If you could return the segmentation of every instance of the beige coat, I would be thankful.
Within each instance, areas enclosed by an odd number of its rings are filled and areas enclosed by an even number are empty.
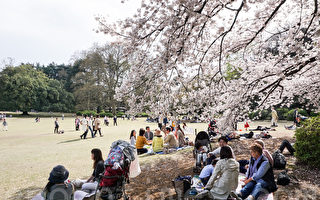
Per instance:
[[[167,144],[167,147],[172,148],[177,148],[178,146],[178,140],[177,142],[176,138],[172,132],[171,132],[166,136],[165,136],[164,140],[164,144]]]
[[[210,191],[214,199],[227,199],[231,191],[235,191],[238,185],[239,168],[239,164],[235,159],[231,158],[229,159],[223,159],[218,161],[214,169],[214,171],[208,182],[206,186],[206,188],[211,189]]]

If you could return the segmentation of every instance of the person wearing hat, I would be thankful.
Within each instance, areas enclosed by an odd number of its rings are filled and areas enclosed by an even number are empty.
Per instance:
[[[154,152],[159,152],[163,151],[163,139],[159,129],[156,129],[155,132],[153,139],[152,146]]]
[[[69,173],[67,169],[63,166],[61,165],[57,165],[57,166],[53,168],[48,179],[49,181],[45,187],[41,195],[45,200],[73,200],[73,193],[74,189],[72,184],[65,181],[68,179]]]

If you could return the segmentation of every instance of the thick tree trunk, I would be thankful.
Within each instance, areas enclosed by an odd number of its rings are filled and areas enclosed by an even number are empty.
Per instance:
[[[23,111],[22,115],[29,115],[28,112],[29,111]]]

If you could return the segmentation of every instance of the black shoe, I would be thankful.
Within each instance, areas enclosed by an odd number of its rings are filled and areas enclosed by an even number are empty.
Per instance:
[[[83,136],[81,134],[80,136],[81,140]]]

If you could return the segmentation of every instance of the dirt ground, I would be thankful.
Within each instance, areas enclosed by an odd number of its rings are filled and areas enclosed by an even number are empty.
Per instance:
[[[187,150],[185,151],[176,153],[175,156],[164,156],[152,162],[141,164],[142,173],[138,177],[131,179],[131,183],[127,185],[127,189],[128,193],[132,199],[176,199],[175,191],[172,182],[173,179],[178,176],[195,175],[193,172],[193,168],[195,165],[195,161],[191,150]],[[290,155],[285,149],[284,154],[287,160],[287,164],[286,168],[291,179],[290,185],[284,186],[278,186],[278,190],[274,194],[274,199],[277,200],[298,199],[300,200],[309,199],[311,200],[320,199],[320,175],[318,169],[308,167],[297,163],[295,157]],[[230,145],[233,149],[238,160],[243,159],[249,159],[249,152],[248,148],[255,139],[249,139],[247,140],[237,140],[230,142]],[[272,154],[279,146],[284,138],[272,138],[263,140],[267,148]],[[283,170],[274,170],[275,177]],[[286,137],[290,142],[294,142],[294,139]],[[212,144],[215,148],[218,144]]]

